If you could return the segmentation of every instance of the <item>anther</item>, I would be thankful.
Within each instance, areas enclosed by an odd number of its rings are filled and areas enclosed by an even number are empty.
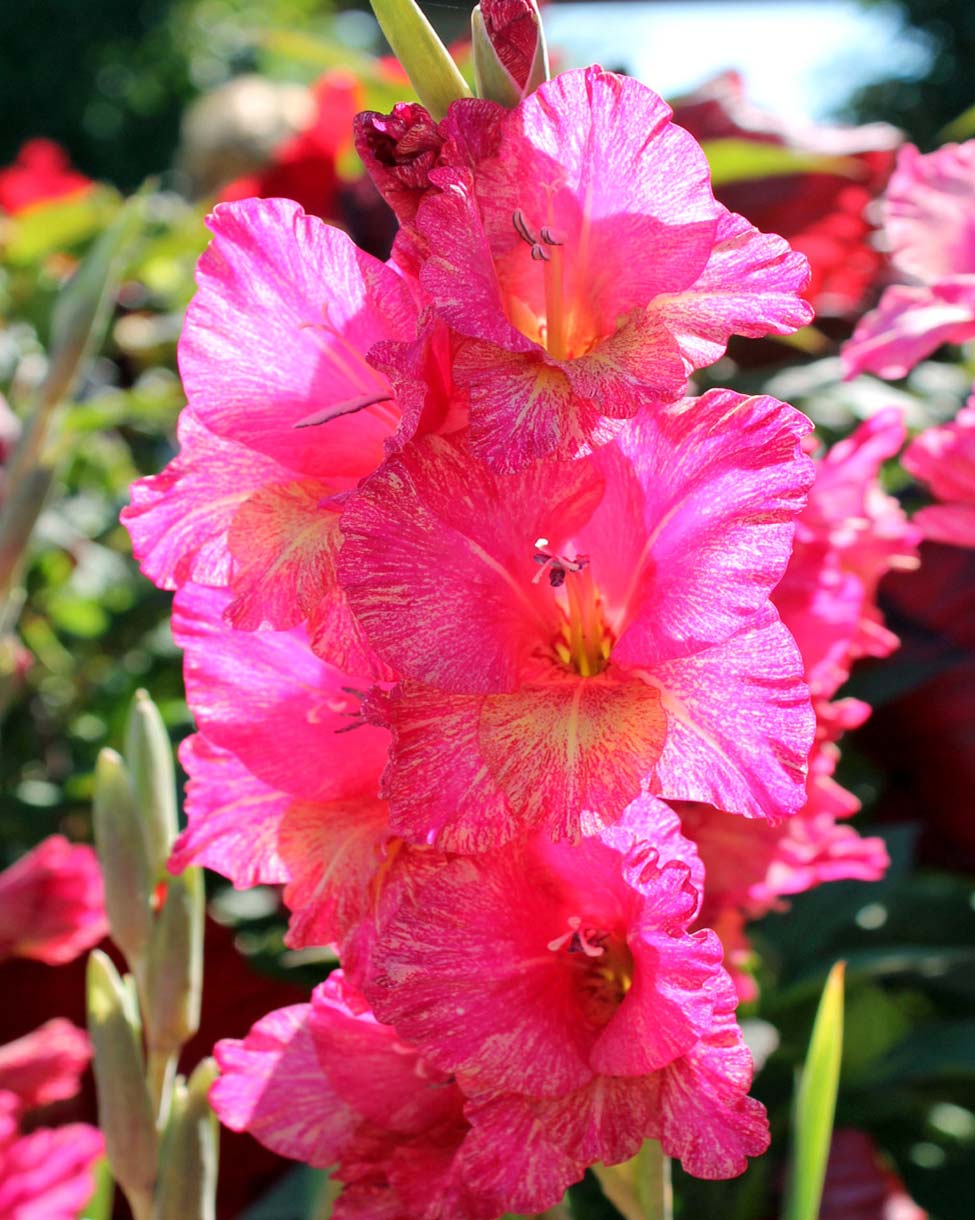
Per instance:
[[[517,208],[512,215],[512,222],[516,232],[520,238],[532,247],[538,246],[538,238],[535,237],[528,225],[523,212]]]
[[[560,246],[564,244],[564,239],[556,234],[557,233],[550,228],[546,226],[541,228],[540,233],[540,238],[543,243],[552,246]]]
[[[551,262],[551,257],[547,250],[540,243],[534,243],[531,248],[531,256],[534,261],[540,261]]]

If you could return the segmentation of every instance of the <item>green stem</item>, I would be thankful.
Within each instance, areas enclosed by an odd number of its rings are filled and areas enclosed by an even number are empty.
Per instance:
[[[657,1141],[646,1141],[638,1154],[630,1162],[615,1166],[594,1165],[593,1170],[607,1199],[612,1203],[626,1220],[673,1220],[673,1203],[669,1157],[665,1157]]]

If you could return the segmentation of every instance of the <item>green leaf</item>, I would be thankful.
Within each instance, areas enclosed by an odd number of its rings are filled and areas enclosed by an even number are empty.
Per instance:
[[[743,139],[728,138],[703,142],[702,147],[710,164],[713,185],[720,186],[730,183],[776,176],[815,172],[836,174],[852,178],[863,177],[864,169],[855,158],[832,156],[797,151],[778,145]]]
[[[799,1082],[795,1099],[792,1152],[783,1220],[817,1220],[829,1153],[839,1078],[843,1039],[843,990],[845,962],[837,962],[831,971],[822,995],[814,1024],[807,1057]]]
[[[95,1180],[95,1188],[92,1196],[82,1212],[82,1220],[111,1220],[114,1201],[114,1180],[106,1157],[100,1157],[93,1166],[93,1173]]]
[[[373,11],[391,48],[409,77],[421,102],[436,119],[444,118],[451,101],[471,96],[470,89],[447,50],[414,0],[370,0]]]
[[[975,135],[975,105],[972,105],[944,127],[938,134],[938,142],[943,143],[951,141],[963,141]]]

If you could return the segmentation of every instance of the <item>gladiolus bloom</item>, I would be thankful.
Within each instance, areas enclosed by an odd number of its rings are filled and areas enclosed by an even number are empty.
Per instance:
[[[570,838],[610,822],[647,786],[668,798],[703,799],[732,811],[774,819],[800,805],[812,722],[795,647],[766,600],[788,561],[793,525],[813,469],[799,448],[809,421],[776,401],[715,391],[698,400],[646,413],[590,458],[568,463],[545,462],[515,475],[493,474],[457,442],[432,437],[411,445],[363,485],[344,511],[340,576],[351,605],[376,651],[402,679],[390,697],[372,700],[377,717],[393,729],[394,741],[385,787],[395,833],[452,850],[484,850],[538,825]]]

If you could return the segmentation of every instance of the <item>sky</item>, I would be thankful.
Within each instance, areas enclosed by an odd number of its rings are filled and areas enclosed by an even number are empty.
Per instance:
[[[598,2],[547,6],[543,15],[550,45],[563,47],[570,66],[596,61],[607,67],[624,66],[662,95],[671,96],[688,90],[719,71],[735,67],[745,75],[750,100],[785,117],[824,118],[834,111],[857,85],[898,72],[910,73],[926,63],[926,50],[900,33],[895,15],[882,9],[864,10],[852,0],[693,0],[681,3],[618,3],[602,0]]]

